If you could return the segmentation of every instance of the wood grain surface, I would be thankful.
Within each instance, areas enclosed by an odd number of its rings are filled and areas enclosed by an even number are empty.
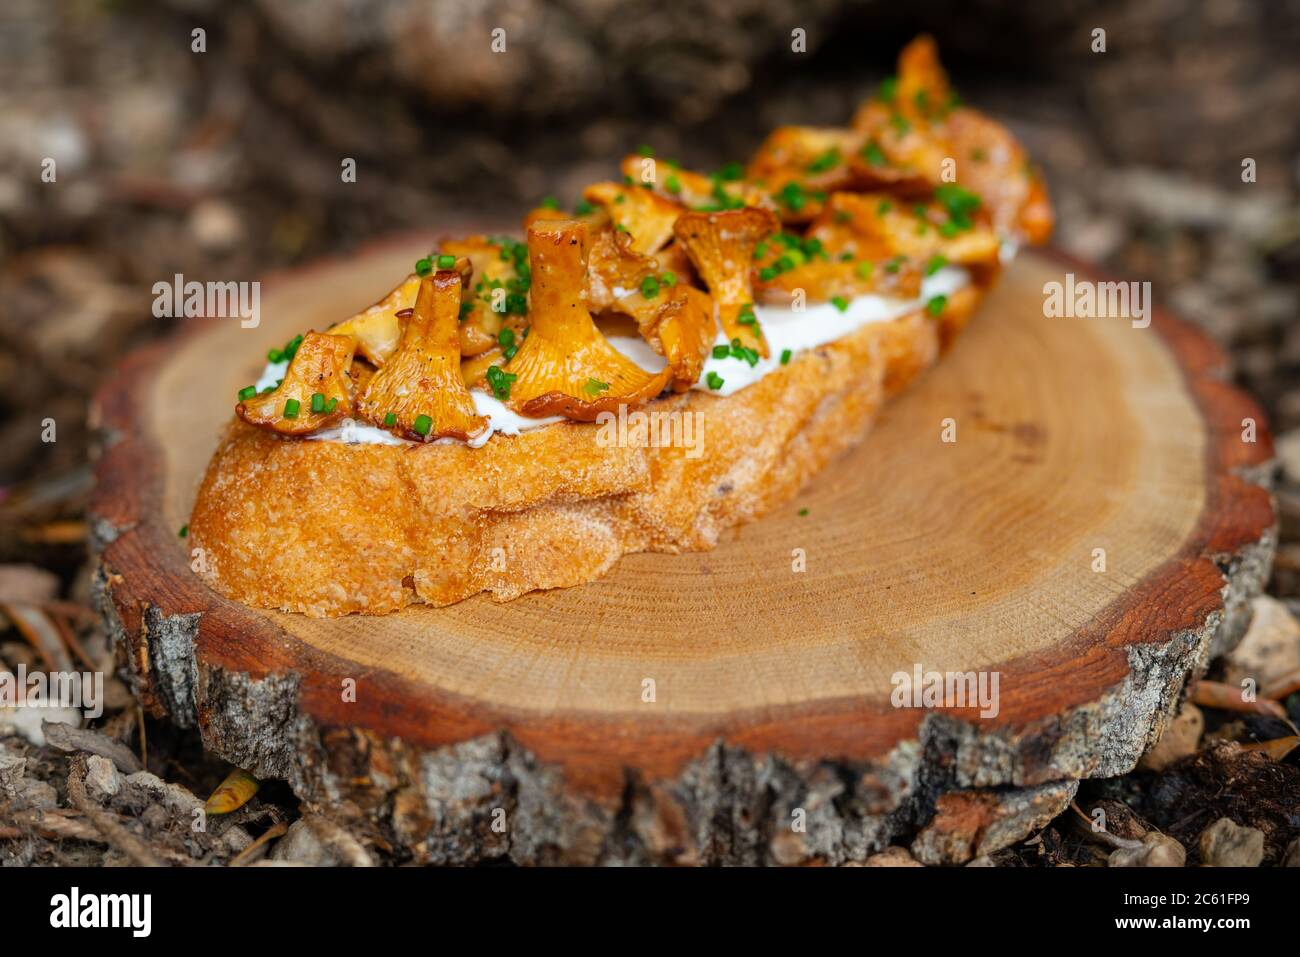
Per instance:
[[[627,556],[602,581],[498,604],[482,597],[441,609],[409,608],[396,615],[322,620],[245,608],[214,595],[190,573],[187,542],[178,536],[236,389],[254,379],[267,348],[376,299],[428,244],[407,240],[271,279],[263,289],[261,326],[242,330],[234,320],[189,320],[194,329],[131,358],[98,399],[106,441],[93,510],[100,550],[102,607],[138,693],[154,712],[200,728],[209,747],[261,774],[286,777],[305,798],[347,803],[376,828],[429,860],[771,860],[778,824],[752,824],[764,849],[752,851],[733,815],[765,787],[760,818],[809,795],[824,768],[870,786],[859,807],[833,802],[839,829],[828,850],[805,838],[806,858],[850,860],[932,812],[936,792],[967,788],[1040,788],[1128,769],[1158,732],[1189,674],[1242,629],[1244,604],[1267,578],[1275,516],[1265,478],[1273,450],[1259,409],[1221,378],[1221,352],[1193,328],[1161,313],[1147,329],[1121,319],[1045,318],[1042,284],[1084,267],[1051,257],[1024,255],[1009,269],[947,357],[886,409],[866,442],[824,471],[794,500],[704,554]],[[998,672],[998,715],[891,707],[892,675],[923,670]],[[502,839],[483,824],[492,807],[509,806],[519,823]],[[737,783],[734,764],[779,769],[765,785]],[[953,420],[957,441],[943,441],[944,420]],[[617,850],[622,828],[637,850]],[[452,800],[448,781],[470,790]]]

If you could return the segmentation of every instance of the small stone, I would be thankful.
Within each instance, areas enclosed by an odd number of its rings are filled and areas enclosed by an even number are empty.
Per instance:
[[[1258,687],[1263,687],[1300,667],[1300,624],[1283,603],[1267,595],[1259,595],[1252,602],[1252,618],[1249,628],[1239,644],[1226,657],[1225,683],[1237,685],[1246,677],[1254,678]]]
[[[9,799],[16,798],[23,782],[27,758],[5,751],[0,751],[0,794]]]
[[[1300,429],[1294,429],[1277,438],[1274,446],[1276,455],[1281,465],[1285,479],[1293,485],[1300,486]]]
[[[272,860],[316,866],[336,866],[340,863],[336,857],[319,839],[305,820],[300,819],[292,824],[283,838],[278,841],[269,856]]]
[[[51,810],[58,807],[58,795],[56,789],[49,782],[28,778],[23,781],[19,790],[18,803],[24,807],[40,810]]]
[[[253,843],[252,836],[241,826],[235,825],[228,828],[220,837],[220,844],[233,854],[237,854]]]
[[[1264,833],[1257,829],[1238,825],[1229,818],[1220,818],[1201,833],[1199,843],[1203,865],[1214,867],[1256,867],[1262,862],[1264,851]]]
[[[1143,756],[1138,765],[1141,770],[1160,771],[1182,758],[1195,753],[1204,729],[1204,717],[1199,708],[1191,702],[1186,702],[1181,707],[1178,714],[1167,726],[1157,743]]]
[[[165,782],[150,772],[142,771],[125,776],[124,781],[128,790],[133,791],[137,801],[146,800],[153,802],[161,801],[164,809],[172,814],[182,816],[188,820],[192,818],[195,809],[203,807],[204,802],[180,785]]]
[[[98,755],[90,755],[87,759],[87,770],[85,781],[87,793],[92,799],[102,803],[110,799],[118,793],[122,785],[122,778],[111,760]]]
[[[782,866],[793,866],[803,863],[808,857],[808,850],[803,835],[791,830],[783,829],[772,838],[769,845],[770,852],[775,863]]]
[[[141,813],[140,818],[150,830],[161,830],[167,826],[169,819],[167,812],[161,805],[156,804],[152,804]]]
[[[54,599],[58,595],[59,585],[59,578],[47,570],[32,565],[20,564],[0,565],[0,601],[36,604]]]
[[[243,237],[243,224],[234,208],[224,201],[205,199],[197,204],[191,212],[189,220],[190,229],[197,242],[205,248],[214,251],[223,251],[234,247]]]
[[[905,847],[891,846],[880,852],[870,856],[863,862],[863,866],[872,867],[923,867],[924,865],[917,861]]]
[[[1186,861],[1186,851],[1179,842],[1163,834],[1152,831],[1143,838],[1142,847],[1117,849],[1110,854],[1107,864],[1111,867],[1183,867]]]
[[[1300,867],[1300,836],[1292,841],[1283,854],[1281,862],[1281,866],[1288,867]]]

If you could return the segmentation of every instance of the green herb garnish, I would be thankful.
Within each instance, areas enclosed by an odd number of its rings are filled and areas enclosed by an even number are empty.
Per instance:
[[[498,400],[503,401],[509,398],[512,383],[517,380],[517,375],[505,372],[498,366],[489,366],[486,375],[486,380],[494,395]]]

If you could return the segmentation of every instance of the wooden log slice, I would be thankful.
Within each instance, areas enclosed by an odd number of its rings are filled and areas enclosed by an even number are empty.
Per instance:
[[[269,280],[262,290],[262,326],[248,331],[232,320],[188,320],[195,328],[132,357],[98,398],[106,438],[94,507],[103,609],[137,692],[152,712],[200,729],[206,746],[259,775],[286,778],[303,798],[343,808],[374,840],[428,861],[837,862],[858,859],[930,819],[939,794],[1010,787],[1015,795],[1068,797],[1079,778],[1126,772],[1159,732],[1186,679],[1241,632],[1248,600],[1268,577],[1276,522],[1266,480],[1272,442],[1256,405],[1222,379],[1222,353],[1195,329],[1162,313],[1145,329],[1122,319],[1045,318],[1043,283],[1083,269],[1051,257],[1021,256],[941,363],[888,406],[866,442],[820,474],[798,498],[703,554],[627,556],[602,581],[497,604],[483,597],[442,609],[415,607],[391,616],[320,620],[244,607],[215,595],[191,573],[188,543],[178,536],[236,390],[254,379],[265,348],[376,299],[429,243],[401,241]],[[998,673],[997,711],[893,707],[895,674],[923,671]]]

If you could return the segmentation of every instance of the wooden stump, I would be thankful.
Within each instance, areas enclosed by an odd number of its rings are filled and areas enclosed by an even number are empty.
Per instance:
[[[1163,314],[1144,330],[1124,320],[1045,319],[1042,284],[1080,267],[1032,255],[1017,261],[941,364],[888,406],[867,442],[825,471],[796,499],[705,554],[628,556],[601,582],[497,604],[485,599],[383,617],[318,620],[246,608],[218,597],[192,576],[182,526],[235,390],[253,379],[265,348],[371,301],[429,245],[422,238],[272,279],[263,289],[261,327],[253,332],[221,319],[132,357],[98,402],[107,439],[94,506],[103,609],[134,687],[151,712],[200,729],[207,747],[259,775],[286,778],[304,799],[340,807],[376,840],[408,848],[418,860],[778,862],[857,860],[923,825],[934,861],[958,861],[1008,843],[1068,801],[1080,777],[1122,774],[1154,740],[1188,677],[1242,631],[1248,600],[1268,578],[1275,517],[1266,480],[1272,445],[1258,409],[1220,378],[1222,355],[1201,333]],[[892,707],[895,674],[923,672],[998,672],[998,711]],[[942,441],[949,418],[957,441]]]

